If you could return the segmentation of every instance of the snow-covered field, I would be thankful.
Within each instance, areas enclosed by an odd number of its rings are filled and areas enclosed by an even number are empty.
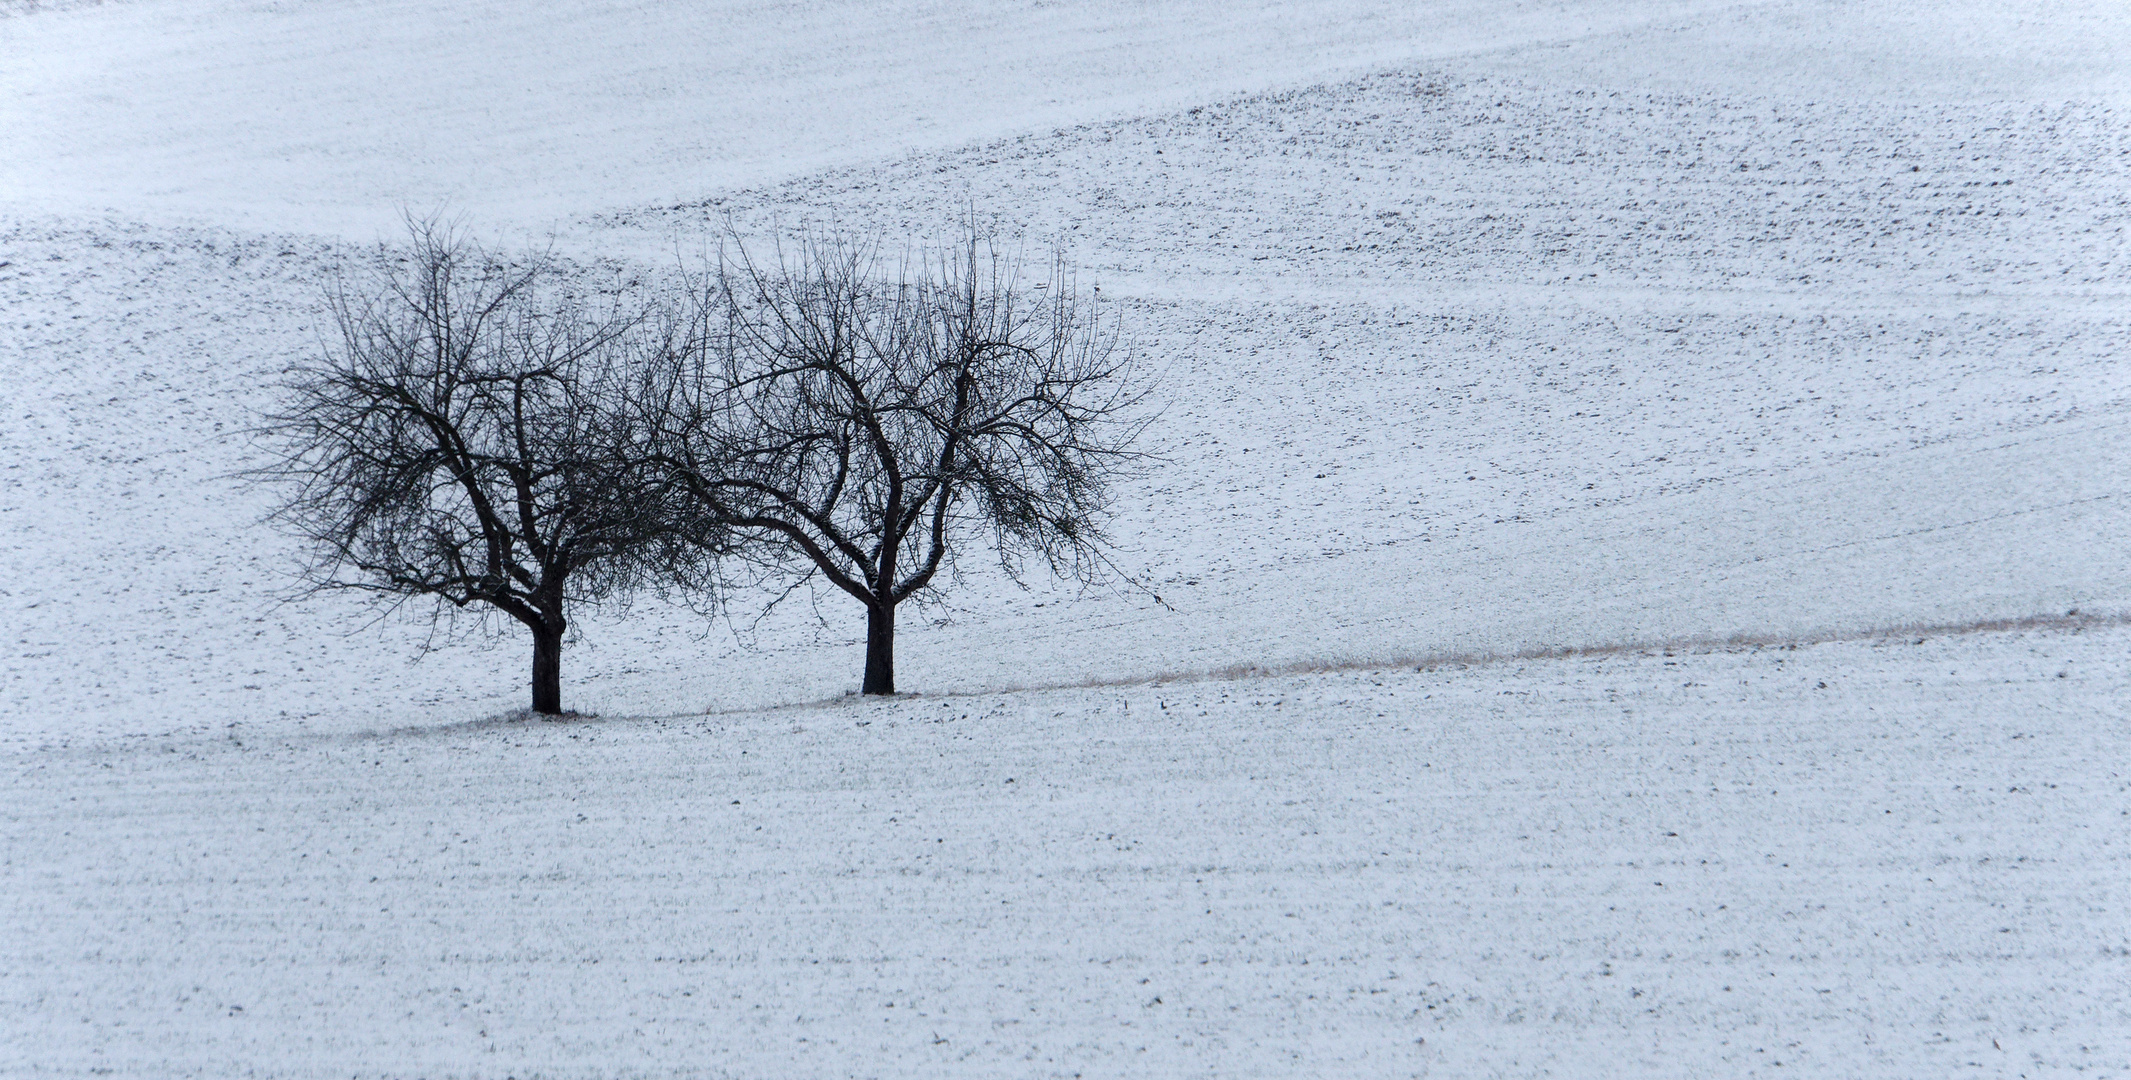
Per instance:
[[[29,1075],[1606,1075],[2131,1074],[2126,677],[2131,615],[2131,112],[2131,11],[2112,4],[1574,3],[515,5],[140,0],[0,5],[0,803],[0,1071]],[[971,206],[1040,247],[1060,237],[1161,374],[1160,465],[1123,492],[1119,561],[1160,594],[1012,588],[973,560],[943,606],[906,619],[898,664],[908,700],[856,702],[858,614],[834,595],[734,628],[655,600],[589,617],[565,657],[565,702],[605,718],[564,725],[517,722],[528,649],[516,636],[453,642],[414,665],[427,627],[329,598],[284,602],[295,552],[258,522],[268,497],[230,478],[254,459],[244,435],[286,364],[317,345],[318,292],[338,252],[384,235],[398,206],[459,208],[489,234],[651,262],[802,222],[925,236]]]
[[[474,721],[324,738],[253,729],[72,748],[10,763],[6,1066],[22,1074],[388,1076],[1908,1076],[2120,1075],[2131,1062],[2130,786],[2122,756],[2129,630],[2097,628],[1669,655],[1660,652],[1479,667],[902,700],[661,719],[552,724]]]

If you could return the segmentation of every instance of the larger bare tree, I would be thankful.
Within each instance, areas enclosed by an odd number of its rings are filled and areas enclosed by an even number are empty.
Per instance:
[[[498,611],[526,627],[533,636],[532,709],[547,715],[561,712],[560,657],[571,605],[603,596],[629,578],[631,552],[654,527],[654,515],[623,476],[627,413],[595,406],[639,342],[646,308],[626,304],[627,290],[589,288],[540,253],[510,256],[483,249],[433,222],[412,222],[409,249],[379,248],[328,292],[335,337],[319,354],[294,366],[284,407],[264,428],[275,462],[262,472],[285,489],[279,516],[312,548],[311,588],[359,590],[396,598],[434,598],[433,618],[464,608]]]
[[[972,228],[957,245],[888,262],[872,246],[834,237],[806,237],[765,264],[735,243],[704,285],[697,329],[649,373],[633,411],[653,433],[653,458],[698,521],[697,534],[744,541],[740,556],[781,575],[821,577],[862,604],[868,621],[863,693],[895,693],[894,644],[897,605],[938,584],[958,550],[973,543],[992,550],[1012,572],[1032,557],[1054,573],[1089,579],[1106,563],[1104,523],[1111,483],[1134,458],[1142,392],[1128,352],[1054,258],[1048,282],[1025,283],[1018,265]]]

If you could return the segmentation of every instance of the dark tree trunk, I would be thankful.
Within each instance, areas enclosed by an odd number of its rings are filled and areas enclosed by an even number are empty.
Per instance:
[[[868,695],[893,695],[895,691],[893,664],[894,610],[890,605],[876,604],[869,606],[866,664],[862,692]]]
[[[562,711],[560,701],[560,666],[563,629],[552,623],[547,626],[533,628],[534,648],[532,675],[532,712],[543,715],[559,715]]]

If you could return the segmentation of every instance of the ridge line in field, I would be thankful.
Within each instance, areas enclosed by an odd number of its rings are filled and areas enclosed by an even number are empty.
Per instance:
[[[1553,282],[1446,278],[1396,281],[1364,275],[1293,275],[1245,280],[1209,270],[1117,271],[1099,281],[1122,300],[1146,302],[1263,303],[1319,302],[1332,295],[1346,301],[1394,307],[1452,300],[1468,306],[1479,303],[1494,307],[1558,306],[1565,300],[1584,306],[1614,308],[1629,300],[1653,309],[1720,312],[1766,311],[1824,314],[1876,314],[1890,311],[1956,313],[2112,310],[2123,305],[2131,293],[2113,288],[2018,287],[1975,288],[1958,286],[1868,291],[1837,285],[1732,285],[1717,287],[1634,281],[1619,283]]]
[[[1914,622],[1864,629],[1823,628],[1796,634],[1738,632],[1727,636],[1697,635],[1602,644],[1538,646],[1512,650],[1480,650],[1428,653],[1398,657],[1324,661],[1301,661],[1270,665],[1243,664],[1211,669],[1189,669],[1152,676],[1133,676],[1051,684],[1013,685],[991,693],[1234,680],[1338,672],[1410,668],[1419,671],[1537,660],[1586,658],[1654,652],[1707,652],[1923,637],[1935,637],[2030,630],[2063,631],[2131,625],[2131,611],[2096,614],[2073,609],[2065,613],[1949,622]],[[947,697],[980,696],[984,692],[956,692],[925,696]]]
[[[1956,621],[1900,623],[1862,629],[1821,628],[1800,633],[1740,632],[1725,636],[1697,635],[1586,645],[1549,645],[1510,650],[1465,650],[1339,660],[1298,661],[1271,665],[1243,664],[1214,668],[1191,668],[1097,679],[1005,684],[985,689],[932,692],[906,690],[891,699],[954,699],[1060,690],[1152,687],[1170,684],[1247,680],[1342,672],[1405,669],[1424,671],[1530,661],[1673,652],[1699,653],[1865,641],[1880,641],[2026,631],[2064,632],[2131,625],[2131,610],[2100,613],[2072,609],[2064,613]],[[812,708],[864,699],[850,694],[774,705],[614,719],[687,719],[697,717],[740,716]],[[485,726],[520,719],[522,711],[449,727]],[[400,728],[393,732],[410,734],[442,730],[438,728]]]
[[[685,721],[772,715],[841,705],[967,699],[1057,691],[1156,688],[1168,685],[1250,681],[1318,674],[1405,670],[1424,672],[1525,662],[1649,654],[1701,654],[1854,642],[1879,642],[2028,631],[2057,633],[2131,626],[2131,609],[2095,613],[2075,608],[2062,613],[1956,621],[1915,622],[1849,629],[1829,627],[1796,633],[1740,632],[1725,636],[1693,635],[1579,645],[1546,645],[1506,650],[1463,650],[1387,656],[1180,669],[1096,679],[1004,684],[976,690],[907,691],[890,698],[866,698],[854,693],[785,703],[684,712],[604,715],[574,713],[539,722],[542,726],[651,721]],[[403,724],[364,731],[288,733],[276,736],[246,735],[278,744],[364,742],[407,737],[455,736],[534,723],[529,710],[518,709],[483,717],[434,725]],[[206,732],[170,732],[152,736],[143,734],[95,737],[80,743],[68,741],[0,750],[0,758],[17,754],[98,753],[130,746],[166,745],[168,740],[218,742],[222,736]]]

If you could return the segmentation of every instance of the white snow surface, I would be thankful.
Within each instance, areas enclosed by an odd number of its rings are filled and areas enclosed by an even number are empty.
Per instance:
[[[86,745],[12,761],[0,940],[1,1066],[18,1075],[531,1076],[2114,1076],[2131,1066],[2127,730],[2131,629],[1992,634],[1148,686],[902,699],[705,716],[567,723],[488,720],[337,737],[263,730]]]
[[[2119,360],[2131,325],[2131,10],[2114,4],[1680,3],[513,4],[127,0],[0,4],[0,749],[8,780],[0,858],[0,1075],[734,1076],[2121,1075],[2131,1071],[2125,681],[2131,643],[2131,385]],[[975,555],[936,606],[905,609],[896,702],[854,701],[863,623],[839,594],[714,623],[667,599],[583,614],[564,661],[565,702],[603,720],[523,722],[526,642],[290,590],[300,552],[260,522],[273,497],[240,479],[280,373],[319,346],[321,286],[348,246],[388,236],[399,208],[459,210],[495,238],[668,266],[738,234],[827,226],[923,240],[973,207],[1032,252],[1061,242],[1157,376],[1156,464],[1120,490],[1118,564],[1145,588],[1020,587]]]
[[[1558,41],[1724,7],[1716,0],[1437,0],[1431,3],[1336,0],[1066,4],[1032,0],[792,0],[771,4],[572,0],[446,5],[385,0],[267,3],[256,0],[139,1],[0,22],[0,95],[9,117],[0,132],[0,184],[39,206],[146,208],[285,228],[389,224],[396,204],[442,201],[548,224],[599,207],[671,200],[920,146],[952,145],[1013,130],[1198,104],[1209,97],[1351,73],[1412,59]]]

